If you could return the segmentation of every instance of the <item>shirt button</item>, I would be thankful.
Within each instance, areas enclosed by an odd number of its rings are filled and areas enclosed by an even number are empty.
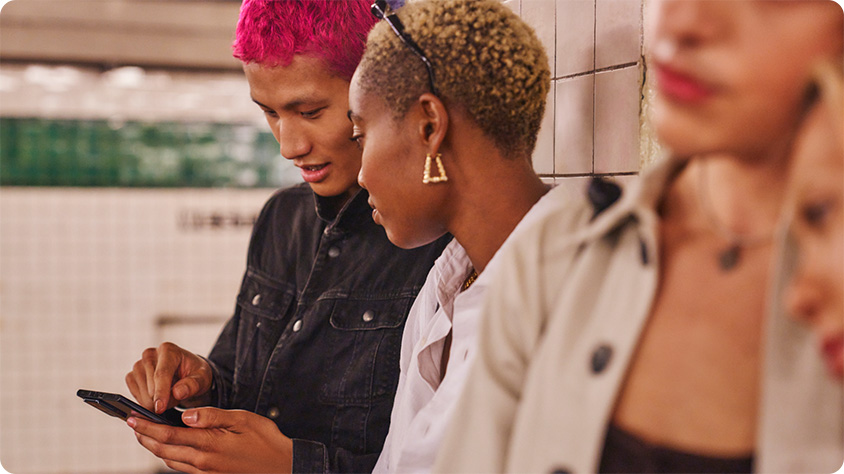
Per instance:
[[[292,329],[294,332],[298,332],[301,329],[302,325],[302,320],[296,320],[294,324]]]
[[[257,306],[259,305],[261,300],[261,295],[259,294],[255,294],[252,300],[252,304],[255,306]]]
[[[369,310],[367,310],[362,316],[363,321],[365,322],[369,322],[373,320],[374,319],[374,315],[373,311]]]
[[[271,419],[276,419],[280,414],[280,410],[276,407],[272,407],[267,411],[267,416]]]
[[[341,254],[340,249],[336,247],[331,247],[328,252],[328,256],[332,258],[335,258]]]
[[[613,349],[609,345],[603,344],[593,351],[591,362],[591,370],[596,374],[603,372],[608,365],[613,355]]]

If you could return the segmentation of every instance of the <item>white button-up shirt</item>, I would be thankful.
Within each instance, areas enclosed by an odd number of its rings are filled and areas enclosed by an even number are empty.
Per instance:
[[[473,284],[464,291],[460,290],[472,270],[472,264],[463,248],[457,241],[452,241],[435,263],[409,314],[403,336],[400,363],[401,371],[391,419],[390,429],[381,455],[373,472],[430,472],[456,404],[475,353],[477,328],[489,279],[496,270],[495,255]],[[535,204],[510,235],[516,235],[520,228],[539,218],[547,204],[549,195],[572,193],[571,189],[557,187]],[[450,331],[452,335],[450,353],[444,377],[442,377],[441,363],[445,341]]]

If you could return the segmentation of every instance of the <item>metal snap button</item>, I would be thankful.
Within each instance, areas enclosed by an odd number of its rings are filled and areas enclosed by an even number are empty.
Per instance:
[[[292,328],[293,332],[297,332],[301,329],[302,325],[302,320],[296,320],[294,324]]]
[[[261,295],[259,294],[255,294],[252,300],[252,304],[257,307],[260,303],[261,299]]]
[[[603,372],[608,365],[612,357],[613,353],[612,347],[606,344],[603,344],[594,350],[591,360],[591,368],[593,372],[597,374]]]
[[[267,411],[267,416],[272,419],[276,419],[280,414],[280,410],[276,407],[272,407]]]
[[[374,319],[374,315],[373,311],[369,310],[368,310],[363,314],[362,318],[364,322],[369,322],[373,320]]]
[[[328,252],[328,256],[332,258],[335,258],[341,254],[340,249],[336,247],[331,247]]]

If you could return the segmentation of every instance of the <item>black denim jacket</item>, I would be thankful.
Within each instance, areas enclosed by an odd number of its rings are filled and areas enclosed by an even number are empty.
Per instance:
[[[446,236],[433,243],[414,250],[401,250],[389,242],[383,229],[372,221],[367,191],[359,191],[335,217],[330,212],[332,200],[316,196],[305,184],[279,191],[268,201],[255,224],[249,249],[246,270],[233,316],[226,324],[209,357],[213,369],[215,406],[228,409],[246,409],[274,420],[282,433],[293,439],[293,472],[370,472],[378,458],[388,430],[399,373],[400,343],[406,316],[429,271],[451,236]]]

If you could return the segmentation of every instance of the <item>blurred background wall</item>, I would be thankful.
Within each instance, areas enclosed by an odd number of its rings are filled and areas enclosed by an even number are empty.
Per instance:
[[[129,394],[122,380],[144,348],[169,340],[206,354],[232,309],[242,273],[252,221],[273,190],[299,181],[298,172],[282,158],[258,108],[249,99],[247,83],[229,49],[241,1],[145,0],[14,0],[0,11],[0,462],[10,472],[156,472],[167,468],[138,445],[128,427],[85,406],[74,394],[79,387]],[[533,166],[546,182],[583,184],[595,173],[630,180],[652,156],[650,143],[642,130],[642,5],[640,0],[506,0],[506,4],[533,26],[547,48],[554,79]]]

